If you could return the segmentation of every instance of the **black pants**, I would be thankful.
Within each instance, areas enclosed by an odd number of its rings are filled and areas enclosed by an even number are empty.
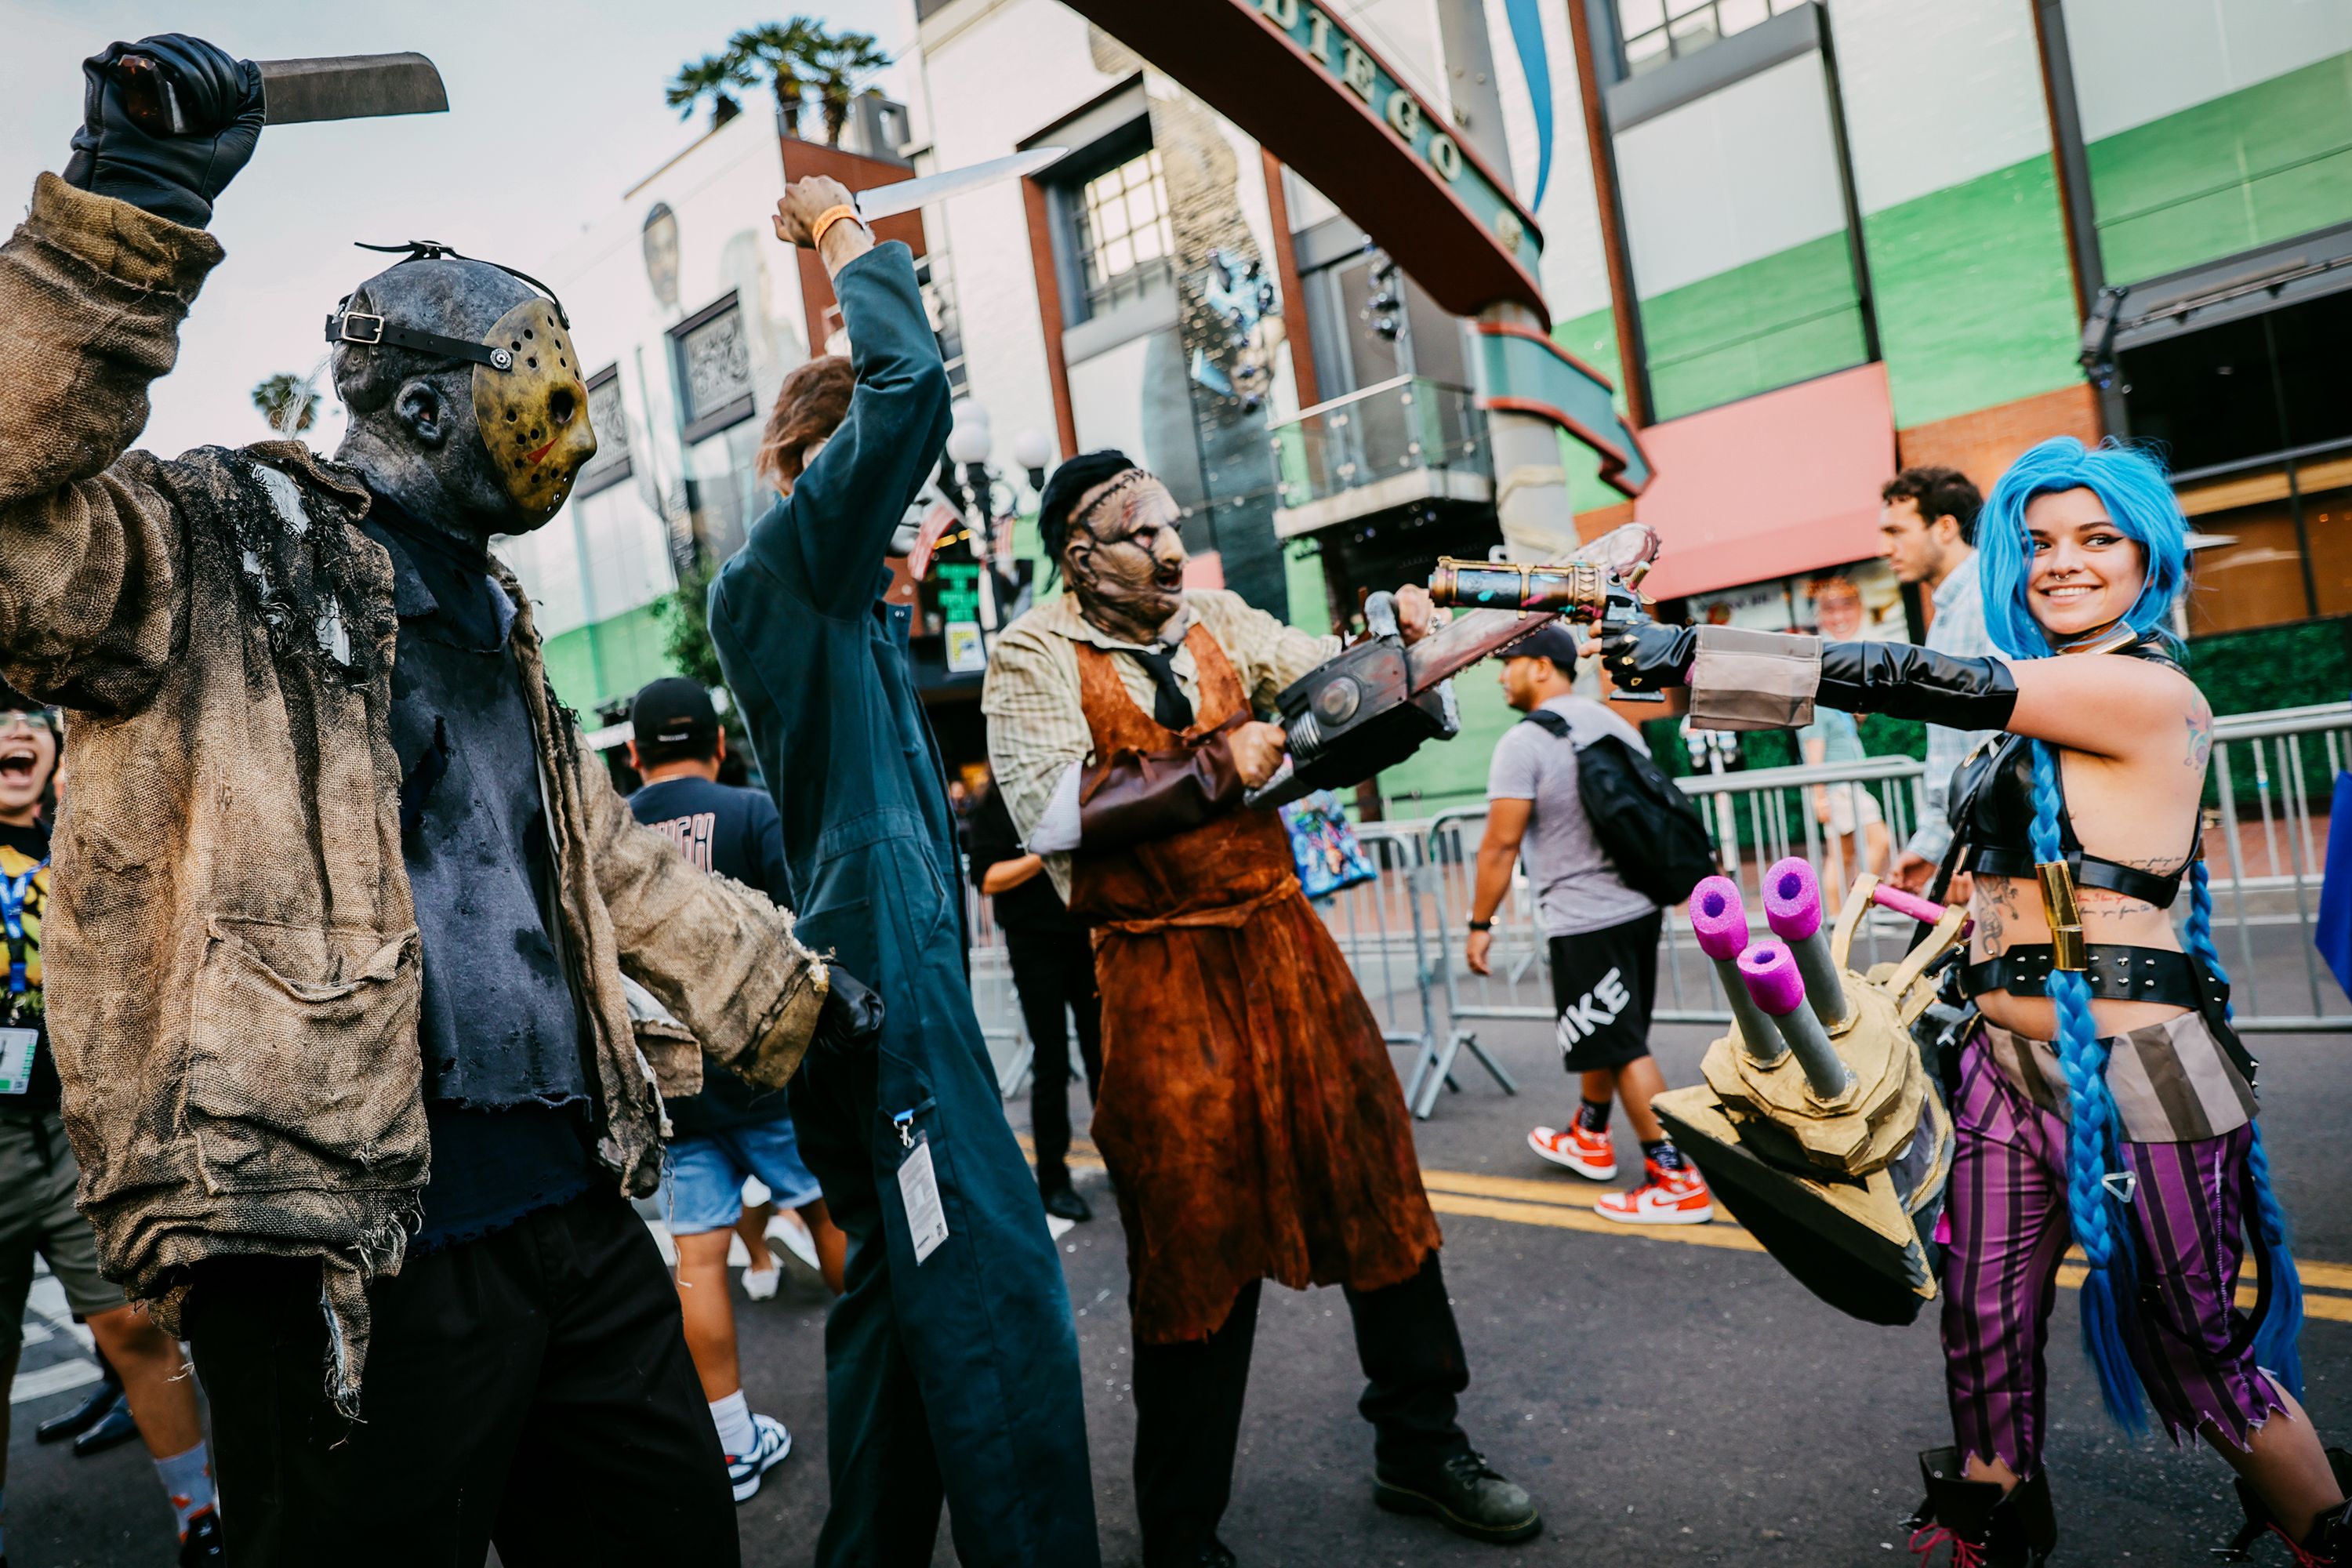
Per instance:
[[[339,1417],[325,1398],[326,1333],[316,1261],[238,1257],[198,1265],[184,1321],[210,1407],[228,1559],[241,1568],[282,1564],[481,1565],[493,1541],[508,1568],[587,1563],[739,1563],[733,1505],[714,1425],[686,1349],[676,1291],[646,1226],[617,1194],[600,1192],[531,1215],[496,1234],[414,1258],[372,1289],[373,1329],[356,1425]]]
[[[1007,928],[1006,935],[1013,976],[1034,1052],[1033,1062],[1033,1135],[1039,1184],[1045,1190],[1068,1184],[1066,1157],[1073,1136],[1068,1104],[1069,1033],[1064,1008],[1075,1018],[1078,1049],[1090,1099],[1097,1089],[1102,1070],[1100,1010],[1091,938],[1086,931],[1026,931]]]
[[[1228,1502],[1261,1287],[1255,1280],[1240,1293],[1226,1321],[1203,1342],[1135,1346],[1134,1389],[1138,1423],[1136,1463],[1138,1506],[1147,1566],[1184,1561],[1213,1534]],[[1434,1251],[1415,1278],[1396,1286],[1370,1292],[1346,1291],[1360,1362],[1369,1382],[1358,1409],[1375,1426],[1375,1460],[1381,1468],[1406,1467],[1467,1450],[1468,1442],[1455,1420],[1456,1397],[1467,1385],[1466,1361]]]

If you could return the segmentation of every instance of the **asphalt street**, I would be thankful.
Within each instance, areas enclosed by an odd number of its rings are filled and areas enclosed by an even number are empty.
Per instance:
[[[1595,1187],[1538,1161],[1524,1144],[1531,1124],[1559,1121],[1574,1105],[1547,1028],[1512,1022],[1481,1035],[1521,1087],[1513,1098],[1471,1069],[1417,1134],[1446,1239],[1444,1268],[1472,1363],[1462,1421],[1496,1467],[1530,1489],[1546,1510],[1546,1534],[1517,1549],[1477,1546],[1371,1506],[1369,1430],[1353,1411],[1361,1383],[1339,1291],[1266,1292],[1233,1505],[1223,1533],[1250,1568],[1276,1565],[1769,1563],[1835,1568],[1910,1562],[1897,1520],[1917,1498],[1914,1452],[1948,1440],[1933,1310],[1906,1330],[1867,1327],[1835,1313],[1795,1284],[1730,1223],[1657,1233],[1611,1226],[1589,1212]],[[2238,1521],[2224,1467],[2213,1455],[2116,1431],[2103,1415],[2074,1331],[2074,1296],[2062,1291],[2053,1339],[2049,1455],[2064,1563],[2200,1564]],[[2352,1443],[2352,1215],[2343,1199],[2352,1163],[2340,1131],[2352,1121],[2352,1036],[2260,1037],[2266,1134],[2311,1290],[2307,1405],[2325,1434]],[[27,1349],[11,1414],[7,1549],[16,1568],[169,1563],[169,1520],[144,1453],[135,1445],[85,1461],[32,1444],[31,1426],[75,1397],[34,1381],[77,1358],[71,1335],[45,1322],[51,1338]],[[746,1379],[755,1406],[789,1423],[798,1447],[739,1514],[747,1564],[806,1563],[825,1502],[821,1286],[738,1304]],[[1100,1216],[1061,1238],[1084,1363],[1105,1562],[1137,1563],[1123,1247],[1102,1173],[1090,1168],[1079,1179]],[[1670,1081],[1691,1081],[1706,1031],[1670,1026],[1654,1042]],[[1621,1115],[1616,1126],[1622,1164],[1631,1173],[1639,1156]],[[937,1562],[953,1562],[943,1527]],[[2273,1542],[2256,1560],[2287,1561]]]

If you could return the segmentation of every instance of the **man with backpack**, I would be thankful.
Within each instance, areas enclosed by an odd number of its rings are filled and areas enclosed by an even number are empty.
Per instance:
[[[1549,952],[1564,1067],[1581,1078],[1581,1105],[1565,1130],[1538,1126],[1528,1139],[1539,1156],[1596,1181],[1612,1180],[1619,1171],[1609,1127],[1613,1100],[1622,1099],[1644,1153],[1644,1179],[1632,1190],[1606,1194],[1593,1205],[1603,1217],[1628,1224],[1700,1224],[1713,1218],[1711,1198],[1703,1178],[1667,1138],[1650,1103],[1667,1086],[1647,1046],[1664,905],[1680,901],[1712,868],[1701,818],[1654,765],[1640,734],[1602,703],[1573,692],[1579,637],[1555,621],[1507,648],[1500,679],[1509,703],[1528,716],[1497,742],[1490,765],[1488,816],[1478,857],[1465,958],[1475,973],[1489,973],[1493,915],[1509,889],[1514,859],[1524,858]]]

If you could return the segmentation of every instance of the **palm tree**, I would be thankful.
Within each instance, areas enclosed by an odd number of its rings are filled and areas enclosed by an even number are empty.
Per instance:
[[[829,144],[839,147],[861,78],[891,63],[872,35],[850,32],[821,37],[809,57]]]
[[[768,24],[738,31],[730,40],[728,57],[740,61],[746,72],[763,71],[772,85],[786,133],[798,136],[803,102],[808,91],[813,58],[828,39],[821,22],[795,15],[787,22]]]
[[[731,36],[723,50],[682,67],[666,90],[666,103],[688,114],[706,97],[712,101],[714,128],[731,119],[741,110],[735,95],[758,84],[763,77],[775,91],[782,123],[788,134],[798,135],[803,107],[816,70],[813,61],[833,40],[819,22],[796,15],[789,20],[741,29]]]
[[[736,93],[756,85],[757,79],[745,61],[731,50],[683,65],[665,91],[665,100],[668,107],[679,109],[683,119],[706,97],[711,100],[713,130],[723,125],[741,111]]]
[[[278,373],[257,382],[251,393],[252,402],[281,440],[307,432],[313,427],[320,398],[310,379],[289,373]]]

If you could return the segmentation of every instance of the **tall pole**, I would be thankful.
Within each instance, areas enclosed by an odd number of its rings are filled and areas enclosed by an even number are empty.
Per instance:
[[[1491,408],[1486,415],[1495,476],[1496,508],[1506,547],[1516,560],[1543,560],[1572,550],[1579,542],[1556,426],[1537,416]],[[1441,50],[1446,66],[1449,95],[1463,137],[1499,175],[1507,178],[1510,163],[1493,56],[1481,0],[1438,0]],[[1541,332],[1544,325],[1534,310],[1516,303],[1499,303],[1482,310],[1479,320]]]

